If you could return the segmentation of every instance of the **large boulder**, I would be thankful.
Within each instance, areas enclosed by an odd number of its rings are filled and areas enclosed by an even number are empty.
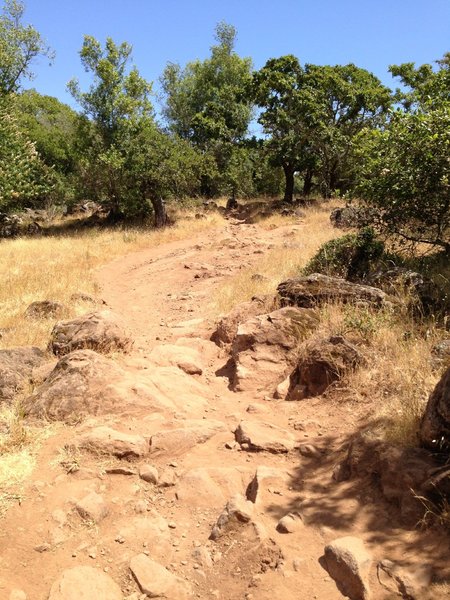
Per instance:
[[[71,421],[86,415],[104,414],[117,411],[124,406],[124,396],[115,388],[114,383],[120,382],[124,377],[124,372],[115,362],[91,350],[78,350],[61,358],[54,369],[42,384],[36,388],[32,394],[22,402],[22,406],[26,415],[53,420]]]
[[[55,355],[64,355],[78,349],[91,349],[102,353],[106,353],[117,350],[127,351],[131,349],[133,342],[127,333],[119,318],[108,310],[89,313],[72,320],[57,322],[52,330],[49,348]]]
[[[239,325],[253,317],[263,314],[274,307],[274,301],[273,297],[255,297],[250,301],[244,302],[237,305],[226,315],[221,317],[218,322],[216,329],[211,338],[217,345],[231,344],[236,336]]]
[[[307,346],[295,370],[290,378],[290,384],[287,399],[292,400],[298,400],[309,397],[320,396],[334,382],[338,380],[344,375],[358,367],[364,360],[358,348],[341,336],[333,336],[327,339],[316,340]]]
[[[295,364],[300,344],[311,330],[318,325],[318,317],[315,312],[309,309],[302,309],[294,307],[286,307],[267,314],[254,317],[239,325],[238,329],[231,348],[234,368],[232,383],[233,389],[237,391],[258,391],[273,392],[275,388],[285,377],[290,368]]]
[[[450,447],[450,366],[445,372],[430,396],[428,402],[421,424],[420,431],[420,435],[422,443],[426,447],[438,450],[448,450]]]
[[[370,596],[369,581],[369,570],[373,559],[366,549],[362,540],[351,536],[336,539],[325,547],[325,559],[326,567],[330,575],[336,582],[339,589],[345,596],[351,600],[368,600]]]
[[[337,301],[345,303],[364,303],[372,306],[381,307],[387,300],[387,295],[380,289],[369,286],[352,283],[340,278],[315,273],[310,275],[288,280],[280,283],[277,289],[282,306],[297,306],[307,308],[311,308],[324,303],[329,302]]]
[[[90,600],[94,598],[97,600],[123,600],[123,596],[120,588],[111,578],[111,577],[99,569],[87,566],[78,566],[64,570],[59,578],[53,585],[50,592],[49,600]]]
[[[0,402],[13,400],[16,393],[22,389],[30,380],[32,375],[33,369],[42,365],[46,359],[45,353],[38,348],[34,347],[20,347],[18,348],[6,349],[0,350]]]

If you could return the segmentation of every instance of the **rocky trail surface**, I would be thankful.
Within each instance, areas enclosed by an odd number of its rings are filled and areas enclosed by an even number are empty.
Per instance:
[[[445,574],[448,546],[436,533],[404,525],[397,506],[387,503],[373,484],[374,475],[361,479],[342,478],[339,472],[352,436],[365,426],[368,411],[366,406],[325,400],[318,396],[295,402],[275,398],[269,382],[280,374],[280,346],[289,355],[289,337],[270,337],[265,346],[254,332],[240,331],[240,342],[231,346],[210,341],[219,316],[211,299],[219,284],[245,267],[256,263],[267,250],[289,244],[307,234],[300,223],[271,229],[230,222],[222,229],[117,259],[99,271],[98,279],[107,310],[118,316],[119,324],[102,325],[101,335],[113,340],[104,354],[90,332],[90,344],[78,344],[79,324],[54,334],[54,351],[60,359],[42,367],[41,382],[25,408],[33,418],[45,416],[63,423],[43,444],[35,470],[20,499],[2,518],[0,532],[0,598],[7,600],[138,600],[146,598],[259,599],[338,600],[346,596],[353,599],[424,598],[434,569]],[[269,322],[285,318],[277,313]]]

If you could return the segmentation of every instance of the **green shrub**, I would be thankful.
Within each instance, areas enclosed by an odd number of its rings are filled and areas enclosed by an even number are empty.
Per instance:
[[[342,277],[351,281],[364,280],[381,261],[385,255],[383,242],[377,239],[374,231],[370,228],[366,228],[356,233],[351,233],[325,243],[303,269],[303,274],[322,273],[331,276]]]

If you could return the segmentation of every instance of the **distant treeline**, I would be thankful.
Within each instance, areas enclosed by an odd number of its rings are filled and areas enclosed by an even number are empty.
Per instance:
[[[391,91],[372,73],[353,64],[329,66],[302,64],[293,54],[271,59],[258,72],[253,69],[251,58],[241,58],[235,51],[236,28],[226,23],[218,23],[209,58],[180,65],[169,62],[160,79],[163,94],[162,123],[155,118],[151,85],[130,64],[132,46],[107,39],[104,46],[92,36],[85,36],[80,53],[81,62],[93,81],[86,91],[73,79],[67,86],[80,107],[79,113],[55,98],[20,87],[31,74],[32,61],[40,55],[52,56],[38,31],[24,23],[24,4],[19,0],[5,0],[0,19],[0,211],[9,212],[29,207],[69,205],[85,198],[104,204],[115,218],[134,218],[154,214],[156,225],[165,225],[164,198],[231,196],[245,198],[259,196],[282,197],[289,203],[299,196],[356,197],[373,208],[374,224],[384,231],[409,240],[437,244],[449,251],[450,59],[450,52],[433,65],[402,64],[388,69],[402,83],[402,90]],[[261,137],[250,136],[248,127],[255,118],[261,127]]]

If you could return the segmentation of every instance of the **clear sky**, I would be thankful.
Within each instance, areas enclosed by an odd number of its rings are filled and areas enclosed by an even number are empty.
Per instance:
[[[168,0],[26,0],[25,21],[33,24],[57,54],[53,65],[42,59],[35,66],[36,79],[25,87],[34,87],[41,93],[55,96],[64,102],[73,103],[65,88],[69,78],[78,77],[84,90],[88,83],[80,62],[78,53],[85,33],[93,36],[103,43],[108,35],[116,42],[126,41],[132,44],[134,63],[146,79],[156,82],[168,61],[183,64],[191,60],[206,58],[213,43],[215,26],[221,19],[235,26],[238,34],[236,49],[240,55],[252,57],[255,68],[263,67],[267,59],[291,53],[296,55],[302,63],[329,64],[344,64],[352,62],[373,72],[390,87],[395,87],[395,83],[387,72],[388,65],[411,61],[420,64],[434,61],[450,50],[450,0]]]

